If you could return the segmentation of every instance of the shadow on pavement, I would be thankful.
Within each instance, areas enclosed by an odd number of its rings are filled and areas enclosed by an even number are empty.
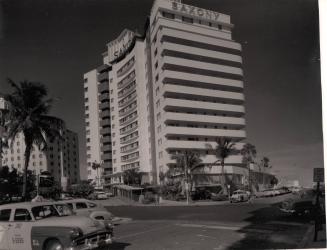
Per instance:
[[[250,212],[250,217],[244,220],[251,223],[237,231],[242,235],[242,239],[228,247],[227,249],[293,249],[298,247],[307,231],[310,225],[310,218],[306,217],[299,217],[283,213],[283,212],[278,209],[279,203],[275,203],[268,207],[261,208]]]
[[[111,245],[105,248],[101,248],[98,250],[124,250],[126,247],[131,245],[132,244],[121,242],[113,242]]]

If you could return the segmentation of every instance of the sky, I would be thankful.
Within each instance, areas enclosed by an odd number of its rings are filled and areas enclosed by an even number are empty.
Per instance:
[[[323,166],[322,119],[320,69],[318,3],[314,0],[184,0],[185,3],[231,15],[231,20],[234,26],[232,38],[243,45],[243,66],[244,74],[247,141],[255,145],[258,152],[257,159],[266,156],[270,158],[272,169],[280,179],[295,179],[305,186],[312,186],[312,168]],[[124,28],[142,32],[146,18],[150,12],[153,0],[0,0],[0,92],[9,93],[10,89],[6,82],[8,77],[18,82],[25,79],[45,83],[51,96],[57,99],[52,110],[52,114],[64,119],[68,128],[79,133],[81,166],[85,166],[85,140],[83,90],[83,74],[103,63],[101,55],[106,49],[106,44],[117,37]]]

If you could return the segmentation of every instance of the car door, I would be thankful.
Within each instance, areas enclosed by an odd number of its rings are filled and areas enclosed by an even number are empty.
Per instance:
[[[9,230],[11,225],[10,218],[12,209],[3,209],[1,210],[0,211],[0,250],[2,250],[9,249]]]
[[[32,218],[30,213],[28,209],[22,208],[16,208],[12,217],[11,224],[9,231],[9,249],[12,250],[30,250],[31,248],[31,228],[33,224]]]
[[[76,212],[78,215],[89,216],[89,215],[91,211],[88,207],[87,203],[85,202],[76,202],[75,205]]]

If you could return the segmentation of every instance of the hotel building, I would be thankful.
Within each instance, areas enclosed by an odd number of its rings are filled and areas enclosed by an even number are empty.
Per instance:
[[[38,146],[34,145],[31,154],[28,169],[37,175],[44,171],[48,171],[58,183],[60,183],[64,190],[71,184],[78,183],[80,180],[79,159],[78,146],[78,138],[77,133],[74,132],[65,128],[64,122],[62,121],[61,129],[62,140],[55,139],[54,141],[47,140],[47,150],[42,151]],[[24,137],[22,133],[17,134],[11,148],[3,148],[2,166],[7,166],[10,168],[16,168],[19,172],[23,172],[25,160],[24,154],[25,150],[25,146]],[[5,103],[3,98],[0,97],[0,104]],[[9,140],[9,146],[11,143]],[[1,112],[1,105],[0,110]]]
[[[170,165],[176,164],[171,156],[183,150],[195,150],[201,153],[205,167],[197,171],[195,181],[199,183],[219,183],[221,178],[221,167],[217,161],[214,151],[217,137],[227,137],[236,143],[236,148],[241,149],[243,145],[242,140],[246,139],[241,45],[232,39],[233,26],[228,15],[184,4],[179,1],[167,0],[155,0],[149,16],[144,34],[140,35],[129,30],[125,30],[114,40],[107,44],[107,50],[103,54],[103,65],[89,72],[84,75],[88,178],[95,179],[96,173],[91,167],[93,161],[103,164],[102,173],[104,183],[121,183],[123,170],[135,168],[144,173],[142,182],[158,184],[159,172],[166,172]],[[244,176],[249,175],[239,153],[225,159],[225,172],[231,176],[236,183],[244,183]]]

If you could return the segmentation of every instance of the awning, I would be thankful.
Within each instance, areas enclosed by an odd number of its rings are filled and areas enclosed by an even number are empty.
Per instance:
[[[130,191],[133,190],[131,191],[136,190],[143,190],[143,188],[130,186],[122,184],[123,185],[117,185],[116,188],[119,189]]]

